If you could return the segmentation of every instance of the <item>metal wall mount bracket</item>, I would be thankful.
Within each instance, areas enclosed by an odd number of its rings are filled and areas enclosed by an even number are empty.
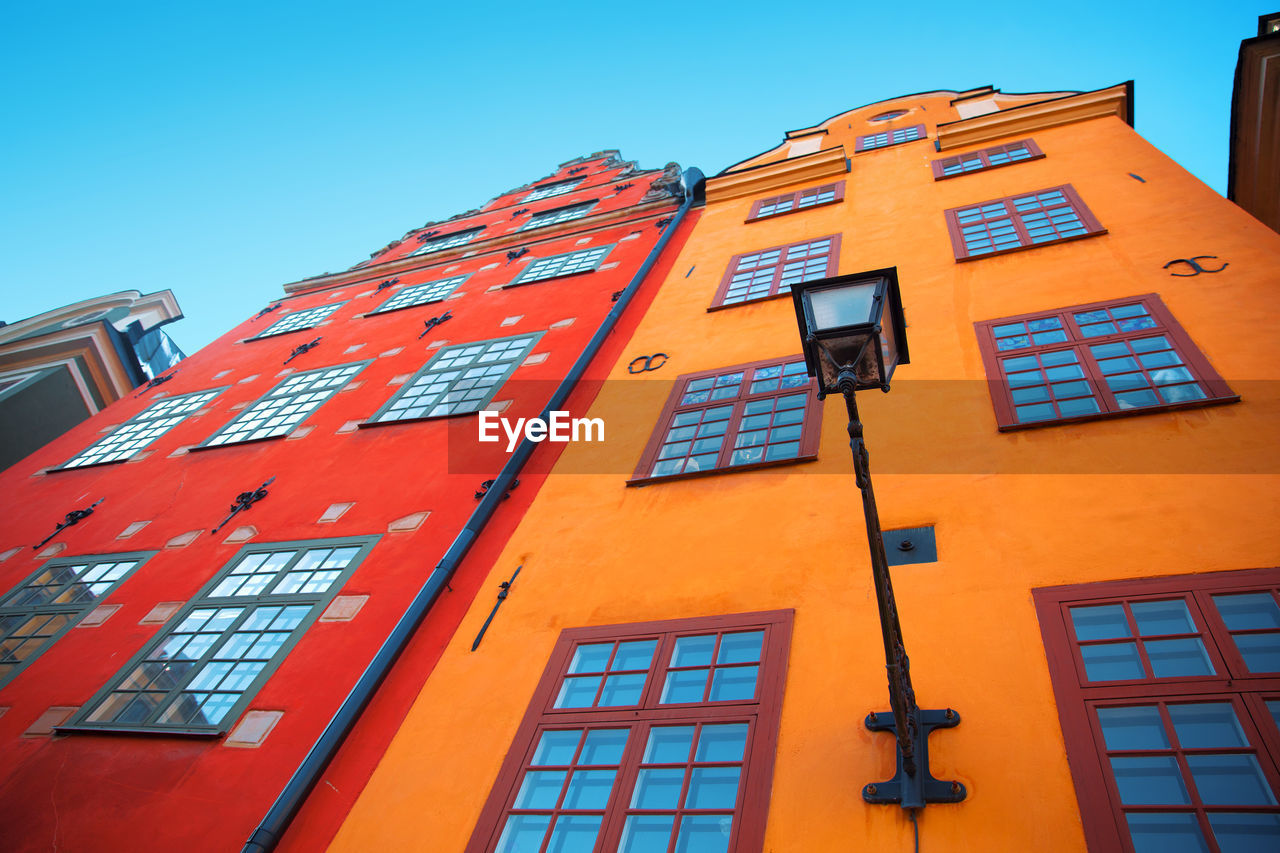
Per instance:
[[[959,803],[967,797],[966,787],[958,781],[939,780],[932,776],[929,768],[928,745],[929,734],[935,729],[956,727],[960,721],[960,715],[952,709],[917,710],[919,736],[916,740],[917,766],[915,774],[909,775],[904,769],[901,749],[897,750],[897,763],[895,776],[891,780],[865,785],[862,792],[863,800],[872,804],[898,804],[905,808],[912,809],[924,807],[928,803]],[[865,725],[870,731],[886,731],[897,735],[893,712],[880,712],[867,714]]]

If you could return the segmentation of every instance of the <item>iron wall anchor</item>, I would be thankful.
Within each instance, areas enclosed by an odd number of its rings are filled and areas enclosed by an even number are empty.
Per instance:
[[[898,804],[907,809],[922,808],[928,803],[959,803],[967,797],[965,785],[957,781],[935,779],[929,770],[928,737],[934,729],[956,727],[960,721],[960,715],[952,709],[938,710],[916,710],[916,729],[920,735],[915,740],[917,770],[913,775],[904,770],[902,751],[897,749],[896,775],[889,780],[864,786],[862,793],[864,801],[873,804]],[[870,731],[887,731],[897,736],[895,719],[891,711],[867,714],[865,725]]]

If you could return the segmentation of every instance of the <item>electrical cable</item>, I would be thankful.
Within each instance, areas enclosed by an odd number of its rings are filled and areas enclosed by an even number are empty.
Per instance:
[[[913,825],[914,839],[914,853],[919,853],[919,829],[916,814],[917,809],[908,809],[909,817]]]

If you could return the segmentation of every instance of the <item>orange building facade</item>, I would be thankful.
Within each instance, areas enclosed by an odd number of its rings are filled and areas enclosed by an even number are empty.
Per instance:
[[[781,145],[707,180],[705,210],[586,415],[604,420],[607,441],[569,445],[517,527],[329,850],[424,849],[447,851],[811,851],[912,849],[959,851],[1259,850],[1280,847],[1280,573],[1277,566],[1275,344],[1258,332],[1277,321],[1280,237],[1200,183],[1132,130],[1132,85],[1082,93],[929,92],[881,101],[787,134]],[[891,392],[858,395],[919,706],[954,710],[961,722],[930,737],[931,773],[966,796],[917,811],[867,802],[867,786],[894,776],[893,737],[866,729],[865,717],[888,709],[879,623],[841,399],[818,400],[805,371],[789,288],[801,281],[892,268],[900,288],[911,360],[896,371]]]

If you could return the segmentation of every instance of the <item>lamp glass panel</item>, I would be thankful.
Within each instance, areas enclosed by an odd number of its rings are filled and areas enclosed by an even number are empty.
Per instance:
[[[833,287],[811,290],[804,294],[808,302],[813,325],[812,331],[819,332],[830,329],[872,323],[877,319],[871,315],[876,305],[875,296],[880,279]]]

